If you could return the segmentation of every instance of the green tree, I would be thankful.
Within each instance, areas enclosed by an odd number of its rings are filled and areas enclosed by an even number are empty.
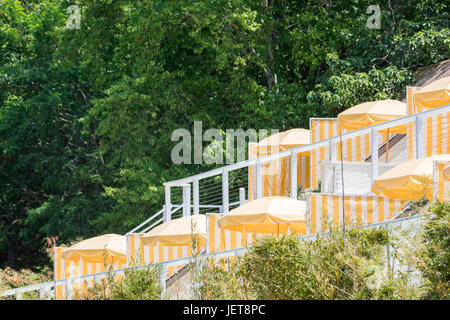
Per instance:
[[[102,173],[94,138],[82,132],[83,126],[80,120],[91,106],[85,95],[89,86],[80,80],[76,69],[62,69],[55,53],[61,45],[61,34],[68,31],[64,28],[66,16],[60,1],[43,1],[23,3],[11,0],[1,1],[0,8],[2,23],[1,38],[7,38],[7,46],[0,58],[3,62],[0,69],[2,91],[3,95],[0,110],[0,184],[3,190],[0,199],[0,225],[4,226],[0,232],[0,237],[7,240],[0,245],[2,256],[7,246],[7,263],[13,267],[19,264],[39,263],[46,260],[44,238],[57,234],[63,242],[80,235],[96,234],[100,230],[89,226],[89,221],[110,203],[100,198]]]

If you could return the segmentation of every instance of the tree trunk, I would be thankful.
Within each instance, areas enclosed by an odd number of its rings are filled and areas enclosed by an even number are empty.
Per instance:
[[[266,65],[265,72],[267,81],[267,85],[268,89],[272,89],[272,88],[277,86],[278,81],[277,80],[277,75],[274,71],[274,66],[273,43],[273,28],[272,5],[269,5],[269,0],[262,0],[263,12],[266,18],[265,20],[266,26],[264,29],[266,34],[264,36],[267,48],[266,55]],[[278,94],[278,88],[277,91]]]

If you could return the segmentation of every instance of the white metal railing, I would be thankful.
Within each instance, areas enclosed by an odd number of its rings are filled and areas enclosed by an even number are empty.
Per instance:
[[[308,152],[322,147],[329,148],[329,161],[337,161],[337,147],[341,139],[344,141],[352,138],[369,134],[371,141],[378,141],[379,131],[394,127],[413,123],[415,127],[415,137],[422,137],[424,133],[423,124],[425,118],[450,112],[450,105],[441,107],[379,124],[345,133],[341,136],[336,136],[307,145],[302,146],[265,156],[228,165],[192,176],[164,183],[165,189],[165,205],[156,215],[162,216],[152,227],[161,222],[170,221],[173,213],[173,208],[178,209],[183,208],[183,215],[198,214],[201,208],[217,210],[221,213],[227,213],[232,206],[245,202],[245,191],[239,190],[239,201],[230,202],[229,176],[232,171],[253,167],[256,175],[256,198],[261,198],[263,194],[263,165],[268,162],[286,157],[291,157],[290,175],[291,179],[290,194],[291,198],[297,198],[297,173],[297,154],[301,152]],[[205,204],[200,203],[200,192],[199,182],[212,177],[220,177],[221,183],[221,194],[216,193],[215,203]],[[378,161],[378,144],[370,143],[370,157],[371,161],[366,164],[370,166],[369,174],[371,186],[376,177],[389,165]],[[172,204],[171,199],[171,189],[176,187],[182,188],[182,204]],[[417,158],[421,158],[424,154],[423,139],[415,139],[415,149]],[[130,232],[136,232],[137,227]],[[356,166],[359,162],[352,162]],[[243,184],[244,188],[249,186]]]
[[[22,300],[23,298],[23,294],[28,292],[39,291],[39,295],[41,299],[45,298],[46,294],[48,295],[48,298],[54,298],[54,292],[52,292],[55,285],[55,281],[52,281],[48,282],[40,283],[24,287],[6,290],[2,292],[0,292],[0,297],[15,296],[17,300]]]
[[[249,247],[245,247],[210,253],[205,253],[195,257],[190,257],[174,259],[169,261],[136,267],[132,267],[115,270],[108,272],[98,273],[59,280],[36,284],[25,287],[6,290],[0,293],[0,297],[16,296],[16,299],[22,299],[24,293],[35,291],[39,291],[42,298],[46,296],[46,294],[50,293],[47,298],[55,298],[54,289],[57,285],[65,288],[67,299],[73,299],[73,284],[81,284],[86,281],[88,284],[91,280],[95,283],[99,283],[101,279],[105,279],[108,274],[115,276],[125,276],[125,270],[141,270],[152,267],[159,268],[160,272],[160,282],[164,294],[166,289],[167,271],[168,267],[176,267],[189,264],[195,259],[200,262],[210,258],[217,259],[242,256]],[[397,225],[402,226],[404,222],[420,223],[420,214],[415,216],[397,219],[355,227],[358,228],[371,228],[384,227],[388,228]],[[330,232],[321,233],[303,236],[298,237],[301,241],[313,240],[317,237],[326,235]]]
[[[164,208],[159,211],[143,222],[128,232],[127,234],[140,232],[139,231],[139,230],[151,222],[155,219],[162,215]],[[149,229],[154,226],[153,225],[161,222],[162,220],[161,218],[149,226],[148,229]],[[144,230],[143,232],[145,232]]]
[[[291,179],[290,194],[291,198],[297,198],[297,153],[306,152],[325,147],[329,150],[329,161],[333,162],[337,160],[337,146],[342,138],[343,141],[359,136],[370,134],[371,141],[378,141],[379,131],[394,127],[413,123],[415,127],[413,134],[417,137],[421,137],[425,134],[423,126],[424,119],[433,116],[450,112],[450,105],[442,107],[364,128],[355,130],[347,133],[310,144],[294,148],[273,154],[228,165],[193,176],[164,183],[165,189],[165,204],[163,208],[151,217],[128,233],[136,232],[146,226],[143,233],[160,223],[171,220],[172,214],[182,208],[184,216],[192,214],[199,214],[200,209],[207,209],[216,210],[222,213],[227,213],[231,207],[245,202],[246,185],[239,187],[239,201],[230,202],[230,193],[229,174],[237,170],[253,167],[256,175],[256,198],[261,198],[263,194],[263,165],[268,162],[290,156],[291,160],[290,173]],[[368,177],[368,185],[372,185],[374,179],[392,165],[384,163],[378,161],[378,144],[370,143],[370,162],[364,162],[363,166],[369,166],[370,168],[361,169]],[[212,177],[220,177],[221,185],[216,188],[216,197],[211,204],[201,204],[200,199],[201,191],[199,187],[200,182]],[[182,188],[182,204],[175,204],[171,203],[171,189],[176,187]],[[417,158],[423,157],[424,153],[423,139],[415,139],[413,147]],[[328,185],[333,177],[328,176],[322,176],[322,182]],[[358,166],[360,162],[351,162],[351,166]],[[336,166],[335,174],[339,174],[338,166]],[[336,191],[339,191],[339,187],[336,183]],[[158,217],[157,221],[153,220]]]
[[[372,126],[348,132],[341,136],[336,136],[307,145],[297,147],[277,153],[228,165],[196,175],[164,183],[166,196],[165,201],[165,209],[166,221],[170,219],[171,197],[170,198],[171,188],[178,187],[183,187],[192,184],[193,188],[192,199],[193,197],[193,213],[198,214],[200,205],[199,198],[200,192],[198,186],[200,181],[212,177],[220,177],[222,182],[222,192],[220,202],[216,204],[222,206],[222,213],[227,213],[230,205],[228,202],[229,196],[229,186],[228,179],[230,173],[236,170],[252,167],[255,169],[256,179],[256,198],[261,198],[263,194],[263,172],[262,167],[264,163],[290,156],[292,165],[290,166],[291,186],[290,197],[297,198],[297,153],[312,151],[322,147],[329,148],[329,161],[337,161],[337,147],[341,139],[344,141],[348,139],[369,134],[371,141],[379,141],[379,131],[402,125],[415,124],[415,137],[423,137],[425,133],[423,124],[425,119],[432,116],[445,114],[450,111],[450,105],[441,107]],[[370,143],[370,157],[371,161],[367,163],[370,167],[370,185],[373,185],[373,180],[379,176],[382,164],[379,160],[379,151],[377,143]],[[423,139],[415,139],[416,158],[422,158],[424,155]],[[189,199],[189,204],[183,203],[184,206],[191,206],[190,197],[187,196],[183,199]]]
[[[144,233],[156,226],[164,221],[163,212],[164,214],[164,207],[162,209],[131,230],[125,234],[138,233]],[[183,208],[183,216],[190,215],[190,210],[185,208],[187,207],[183,205],[172,205],[172,209],[169,216],[170,221],[171,216],[178,211]],[[216,209],[220,212],[223,212],[223,205],[198,205],[199,210],[201,208]],[[241,204],[246,201],[239,200],[241,201],[232,202],[227,205],[230,207],[236,206]],[[189,203],[187,200],[185,203]],[[242,196],[242,191],[241,194]]]

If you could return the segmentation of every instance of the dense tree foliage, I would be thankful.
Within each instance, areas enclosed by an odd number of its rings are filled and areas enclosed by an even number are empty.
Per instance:
[[[402,98],[406,84],[412,84],[414,69],[449,58],[448,1],[440,0],[379,1],[381,12],[381,29],[368,29],[365,24],[370,15],[366,11],[373,1],[357,0],[334,1],[328,0],[221,0],[183,1],[161,0],[148,1],[132,0],[1,0],[0,8],[0,263],[13,266],[45,264],[45,237],[57,236],[63,244],[79,236],[86,237],[107,232],[123,233],[159,209],[163,201],[162,182],[202,171],[210,167],[203,165],[173,165],[170,158],[172,131],[179,128],[191,129],[195,120],[203,120],[203,128],[284,129],[308,126],[309,116],[334,116],[343,109],[364,101],[381,98]],[[81,29],[67,29],[68,7],[74,4],[81,8]]]

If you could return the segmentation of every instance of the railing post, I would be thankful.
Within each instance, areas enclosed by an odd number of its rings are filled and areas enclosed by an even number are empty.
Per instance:
[[[72,280],[68,280],[67,289],[67,300],[72,300],[73,292],[73,285]]]
[[[433,198],[435,201],[438,200],[441,202],[444,202],[446,198],[446,178],[444,177],[444,173],[443,171],[446,165],[448,165],[448,162],[439,161],[434,159],[433,164],[433,173],[432,178]]]
[[[330,139],[329,142],[329,161],[333,161],[331,162],[337,161],[337,153],[336,142],[332,139]]]
[[[165,184],[165,205],[164,209],[163,222],[166,222],[170,220],[171,210],[171,188],[169,185]]]
[[[193,213],[194,215],[198,215],[199,213],[199,182],[198,178],[194,178],[193,181]]]
[[[68,300],[68,282],[67,278],[65,279],[64,280],[65,295],[64,299],[67,300]]]
[[[258,158],[256,161],[256,199],[261,199],[263,194],[262,172],[262,164],[260,160]]]
[[[416,159],[421,159],[423,156],[423,120],[420,116],[416,116]]]
[[[290,177],[291,187],[290,185],[291,190],[290,194],[291,198],[296,199],[297,199],[297,170],[298,164],[297,154],[294,150],[293,152],[292,150],[291,155]]]
[[[42,286],[39,290],[39,296],[40,300],[44,300],[43,299],[45,296],[45,288],[43,287]]]
[[[306,195],[306,211],[305,215],[306,221],[306,236],[310,235],[311,225],[311,214],[310,209],[311,211],[311,195],[312,194],[308,193]]]
[[[190,216],[191,206],[191,188],[190,184],[185,184],[182,186],[183,190],[183,217]]]
[[[129,267],[131,263],[131,254],[130,250],[131,246],[130,240],[131,242],[131,236],[130,234],[126,234],[126,256],[127,254],[126,261],[126,266]]]
[[[245,195],[245,188],[239,188],[239,203],[241,207],[246,202]]]
[[[372,128],[371,131],[371,146],[370,144],[371,150],[371,160],[372,164],[371,180],[371,184],[372,186],[374,181],[378,176],[379,172],[378,163],[379,158],[378,149],[378,136],[379,134],[377,128]]]
[[[223,169],[225,170],[222,171],[222,197],[223,213],[228,213],[229,211],[229,187],[228,174],[228,170]]]

